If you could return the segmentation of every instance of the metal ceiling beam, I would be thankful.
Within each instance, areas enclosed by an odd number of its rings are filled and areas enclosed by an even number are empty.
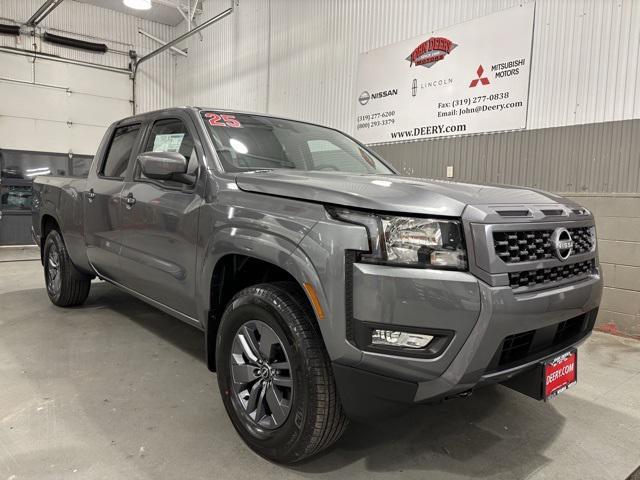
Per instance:
[[[199,0],[194,0],[194,2],[193,7],[189,7],[191,8],[190,17],[190,22],[193,22],[197,9]]]
[[[135,69],[137,70],[138,66],[142,63],[183,41],[202,30],[230,15],[233,11],[233,7],[227,9],[215,16],[204,22],[200,25],[153,51],[142,57],[137,61]]]
[[[145,31],[141,29],[138,29],[139,33],[164,46],[167,42],[164,41]],[[186,57],[187,55],[188,54],[176,47],[171,47],[171,50],[176,53]]]
[[[133,97],[132,101],[133,107],[133,113],[136,114],[136,80],[138,68],[140,64],[171,48],[195,34],[228,16],[234,11],[234,4],[232,1],[232,6],[204,22],[200,25],[188,31],[184,34],[167,43],[155,50],[137,60],[133,69],[132,78],[133,82]]]
[[[46,0],[40,8],[27,20],[26,25],[33,27],[37,26],[40,22],[44,20],[51,12],[61,4],[65,0]]]

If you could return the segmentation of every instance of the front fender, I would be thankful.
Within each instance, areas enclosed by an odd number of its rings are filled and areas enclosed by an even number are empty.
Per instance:
[[[209,243],[204,253],[198,288],[199,303],[201,307],[201,321],[206,328],[210,306],[210,297],[212,276],[216,266],[223,257],[234,254],[247,256],[273,264],[282,268],[299,281],[302,277],[300,269],[290,262],[289,258],[297,246],[296,242],[281,236],[249,228],[235,227],[230,226],[219,230]]]

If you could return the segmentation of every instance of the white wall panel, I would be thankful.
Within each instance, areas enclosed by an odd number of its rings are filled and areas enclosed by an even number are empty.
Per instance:
[[[169,26],[142,19],[123,13],[71,0],[66,0],[39,25],[38,32],[49,31],[56,34],[107,44],[111,51],[106,54],[93,53],[46,43],[36,39],[36,46],[39,51],[77,60],[128,69],[130,59],[128,55],[129,50],[135,50],[140,57],[157,48],[158,44],[138,33],[139,27],[161,39],[168,40],[174,38],[174,29]],[[173,101],[173,77],[174,62],[172,53],[163,53],[141,66],[137,99],[137,111],[142,112],[170,106]],[[9,19],[23,24],[42,4],[43,0],[0,0],[0,22],[10,23]],[[31,50],[34,39],[27,35],[22,35],[16,43],[15,37],[0,35],[0,45]],[[5,71],[2,64],[0,71]]]
[[[103,133],[111,122],[131,114],[131,82],[128,75],[38,58],[35,62],[30,58],[0,51],[0,65],[6,66],[0,78],[0,117],[3,121],[0,125],[0,148],[5,148],[66,153],[70,150],[78,154],[94,154]]]
[[[23,81],[33,81],[33,66],[29,59],[26,57],[14,55],[3,55],[0,59],[0,78]]]
[[[73,95],[82,94],[118,99],[129,102],[132,96],[132,85],[128,78],[125,74],[83,67],[83,66],[43,60],[37,60],[35,70],[35,82],[59,85],[69,88]],[[1,53],[3,59],[9,56]]]
[[[138,112],[172,105],[197,104],[270,112],[326,123],[352,132],[355,70],[359,53],[387,44],[517,5],[518,0],[241,0],[234,14],[188,40],[189,59],[164,53],[144,64],[139,71]],[[537,0],[528,127],[535,128],[640,118],[640,0]],[[137,33],[139,27],[166,40],[184,31],[184,25],[175,29],[118,12],[67,0],[43,22],[42,27],[79,33],[78,38],[105,42],[113,49],[125,52],[133,48],[142,56],[156,47],[155,43]],[[115,53],[101,55],[36,42],[46,52],[122,68],[128,65],[129,57]],[[41,4],[41,0],[1,0],[0,17],[24,22]],[[229,7],[229,0],[204,0],[204,13],[197,18],[200,22]],[[29,49],[31,38],[24,35],[17,46],[13,37],[0,36],[0,44]]]
[[[228,107],[281,114],[324,123],[349,131],[353,130],[354,79],[359,53],[420,34],[426,33],[520,4],[519,0],[241,0],[234,15],[204,31],[202,41],[197,35],[188,41],[189,59],[177,58],[175,103]],[[528,125],[528,129],[640,118],[640,0],[537,0]],[[204,0],[203,21],[229,6],[228,0]]]

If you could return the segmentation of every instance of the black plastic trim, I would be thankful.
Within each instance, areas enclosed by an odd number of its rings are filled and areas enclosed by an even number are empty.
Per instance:
[[[334,362],[332,366],[339,395],[344,411],[353,420],[368,420],[379,419],[380,415],[388,416],[401,413],[407,409],[414,401],[418,384],[385,376]]]
[[[533,334],[533,339],[528,348],[526,353],[516,360],[505,363],[500,362],[504,341],[500,343],[499,347],[486,370],[485,374],[498,374],[502,371],[507,371],[526,364],[537,359],[545,357],[562,351],[581,341],[590,334],[594,327],[598,311],[598,307],[586,313],[539,329],[529,331]],[[565,338],[561,337],[556,337],[560,324],[576,319],[582,322],[579,330],[573,335]]]
[[[354,339],[353,322],[354,321],[353,314],[353,270],[357,252],[353,250],[347,250],[345,253],[345,315],[346,337],[349,342],[355,345]]]

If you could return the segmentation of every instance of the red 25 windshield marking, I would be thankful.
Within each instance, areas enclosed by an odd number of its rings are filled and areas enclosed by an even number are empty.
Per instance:
[[[242,128],[241,124],[234,115],[229,115],[225,114],[221,115],[214,113],[206,113],[204,118],[208,118],[210,126],[219,127]]]

